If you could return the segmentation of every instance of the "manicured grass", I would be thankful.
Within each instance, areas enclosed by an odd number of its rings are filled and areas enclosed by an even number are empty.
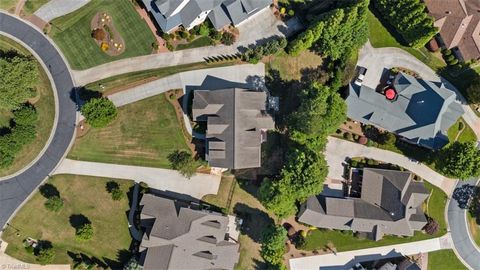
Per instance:
[[[287,54],[283,52],[277,55],[272,57],[268,64],[270,69],[278,70],[282,79],[285,80],[300,80],[302,75],[302,70],[312,68],[316,68],[322,64],[322,58],[317,54],[311,51],[306,50],[302,52],[299,56],[294,57]]]
[[[234,176],[222,176],[220,186],[218,191],[216,195],[210,194],[207,195],[202,198],[202,201],[215,206],[221,209],[225,209],[227,212],[230,211],[228,204],[229,196],[233,188],[233,186],[236,182]]]
[[[32,14],[42,6],[51,0],[27,0],[25,3],[23,10],[26,15],[28,15]]]
[[[473,239],[478,247],[480,247],[480,224],[477,223],[477,217],[473,216],[469,211],[467,214],[467,218],[469,225],[469,230],[471,234]]]
[[[384,47],[395,47],[400,48],[408,52],[424,63],[431,67],[433,70],[437,70],[440,68],[445,66],[445,63],[437,56],[430,52],[426,48],[416,49],[402,45],[395,36],[395,32],[386,27],[375,15],[370,9],[367,17],[370,32],[369,39],[373,47],[377,48]]]
[[[180,125],[177,119],[173,106],[169,103],[164,95],[158,95],[153,97],[120,107],[118,111],[118,118],[111,124],[105,128],[97,129],[90,129],[86,135],[76,140],[68,157],[74,159],[89,161],[142,166],[168,168],[170,164],[166,157],[175,150],[188,150]]]
[[[441,250],[437,251],[428,253],[428,270],[453,270],[451,269],[460,270],[467,269],[460,261],[452,250]]]
[[[106,190],[106,184],[110,179],[71,175],[57,175],[47,181],[56,187],[64,201],[64,207],[57,213],[48,211],[44,206],[46,199],[38,192],[22,207],[7,227],[2,237],[9,244],[6,251],[7,254],[28,263],[36,263],[34,256],[26,252],[21,241],[28,237],[51,242],[56,253],[53,263],[58,264],[72,264],[72,259],[66,252],[82,253],[90,257],[94,257],[114,267],[122,266],[118,263],[126,259],[131,241],[126,213],[129,209],[129,202],[126,195],[121,201],[114,201]],[[70,216],[79,214],[83,215],[89,219],[94,229],[94,235],[91,240],[83,242],[75,241],[75,230],[70,223]],[[123,191],[127,192],[132,185],[133,181],[116,180]]]
[[[6,10],[9,11],[13,11],[15,8],[16,4],[18,0],[1,0],[0,3],[0,9]]]
[[[37,132],[36,139],[32,142],[24,146],[17,154],[14,163],[7,168],[0,168],[0,176],[3,176],[11,174],[21,169],[30,163],[41,151],[47,142],[50,136],[54,122],[55,114],[55,104],[53,92],[49,79],[47,75],[40,64],[38,62],[39,78],[36,88],[37,92],[37,97],[33,98],[31,101],[35,107],[38,117]],[[0,50],[16,50],[18,53],[26,55],[31,55],[28,51],[19,44],[3,36],[0,39]],[[10,112],[0,112],[0,126],[8,125],[8,120],[6,118],[11,116]]]
[[[475,142],[477,139],[475,134],[471,127],[467,124],[465,122],[462,117],[461,119],[460,117],[454,125],[452,125],[448,131],[448,136],[450,143],[454,142],[457,137],[458,135],[458,137],[457,141],[462,142]],[[463,123],[463,129],[460,131],[460,123]],[[460,135],[457,134],[461,132]]]
[[[119,59],[150,54],[152,51],[152,44],[155,40],[153,35],[145,22],[136,11],[131,1],[124,0],[118,1],[111,1],[93,0],[80,9],[72,13],[56,19],[52,21],[52,28],[50,34],[67,58],[72,68],[77,69],[84,69]],[[117,56],[110,56],[103,52],[91,36],[91,19],[100,11],[108,13],[112,18],[115,27],[122,37],[125,43],[125,51],[121,54]]]
[[[207,36],[202,36],[186,44],[180,44],[176,46],[175,50],[179,50],[190,49],[200,47],[210,46],[211,44],[211,38]]]
[[[439,223],[440,228],[437,234],[433,235],[429,235],[419,231],[415,232],[414,236],[410,237],[400,237],[388,235],[384,236],[382,240],[376,241],[354,237],[351,231],[342,232],[337,230],[324,230],[322,229],[310,231],[305,242],[305,250],[319,250],[324,248],[331,242],[338,252],[347,251],[382,246],[397,244],[423,240],[441,236],[447,231],[444,215],[447,197],[443,191],[427,182],[426,181],[425,186],[432,194],[428,202],[428,205],[426,213],[435,219]]]
[[[126,89],[138,84],[142,84],[150,80],[158,79],[181,72],[200,69],[220,67],[229,66],[235,64],[235,62],[230,62],[216,63],[208,64],[204,62],[198,62],[200,63],[195,63],[176,66],[162,68],[143,71],[134,72],[115,76],[91,83],[85,86],[85,88],[96,91],[107,93],[119,88]],[[99,86],[103,86],[103,88]]]

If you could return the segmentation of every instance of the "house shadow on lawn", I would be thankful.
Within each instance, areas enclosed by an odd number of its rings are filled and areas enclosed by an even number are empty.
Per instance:
[[[267,227],[274,224],[274,220],[263,211],[259,209],[250,207],[250,206],[243,203],[238,203],[234,206],[233,210],[236,216],[242,219],[243,223],[241,229],[241,233],[248,236],[252,240],[257,243],[261,243],[262,237],[263,228]]]

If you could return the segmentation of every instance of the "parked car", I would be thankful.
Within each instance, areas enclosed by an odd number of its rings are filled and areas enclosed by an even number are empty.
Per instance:
[[[361,86],[365,77],[365,75],[367,71],[367,69],[363,67],[360,67],[358,73],[358,75],[355,81],[354,82],[356,85]]]

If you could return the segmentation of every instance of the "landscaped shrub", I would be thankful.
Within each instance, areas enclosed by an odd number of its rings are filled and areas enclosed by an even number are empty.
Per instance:
[[[180,31],[179,34],[180,37],[184,39],[186,39],[188,36],[188,32],[184,31]]]
[[[348,140],[352,140],[352,134],[348,132],[345,132],[343,135],[344,138]]]
[[[90,100],[82,106],[81,111],[82,115],[86,118],[86,122],[92,126],[92,127],[99,128],[107,126],[110,123],[117,117],[117,109],[113,103],[113,102],[106,98],[99,98],[95,99]]]
[[[103,29],[99,28],[92,30],[92,37],[98,41],[101,41],[105,39],[106,35],[105,31]]]
[[[164,39],[165,41],[169,41],[173,38],[172,37],[170,34],[166,33],[162,33],[161,35],[162,39]]]
[[[94,232],[93,227],[91,223],[86,223],[82,225],[81,225],[77,228],[76,229],[75,238],[80,241],[85,241],[90,240],[93,236]]]
[[[63,200],[58,196],[53,196],[49,198],[48,198],[46,202],[45,203],[45,207],[49,210],[53,212],[59,212],[63,206]]]
[[[42,265],[50,264],[54,259],[56,254],[53,248],[42,248],[38,253],[36,260]]]
[[[150,189],[148,184],[142,181],[139,184],[140,188],[140,192],[141,194],[145,194],[145,193],[149,192]]]
[[[358,165],[358,161],[356,160],[351,160],[351,167],[357,167]]]
[[[169,51],[173,51],[174,49],[173,45],[169,42],[166,43],[166,47]]]
[[[235,35],[227,31],[224,31],[221,38],[221,43],[228,46],[232,45],[235,41]]]
[[[360,144],[365,145],[368,143],[368,139],[364,136],[361,136],[358,141]]]
[[[427,219],[427,223],[424,227],[423,229],[426,233],[430,235],[434,235],[438,232],[439,228],[439,225],[433,218],[429,217]]]
[[[422,1],[416,0],[403,0],[399,1],[385,0],[372,0],[375,7],[386,21],[395,28],[409,46],[416,48],[421,48],[437,34],[438,28],[434,26],[434,18],[428,15],[425,5]]]
[[[214,30],[210,32],[210,36],[213,40],[220,41],[222,37],[222,33],[220,31]]]
[[[199,35],[206,36],[208,36],[210,34],[210,30],[206,24],[204,23],[203,23],[199,26],[198,31]]]
[[[116,201],[121,200],[125,197],[125,193],[120,189],[116,189],[112,191],[111,196],[112,194],[112,199]]]
[[[168,155],[168,159],[170,163],[170,165],[172,169],[177,170],[183,175],[188,178],[190,178],[195,174],[197,167],[197,165],[191,154],[186,151],[182,151],[176,150]]]

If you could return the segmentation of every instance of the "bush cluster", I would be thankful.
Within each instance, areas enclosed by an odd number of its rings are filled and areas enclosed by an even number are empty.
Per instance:
[[[85,241],[90,240],[93,236],[94,233],[92,224],[90,223],[87,223],[83,224],[77,228],[76,227],[76,231],[75,236],[77,240],[81,241]]]
[[[106,98],[93,98],[88,101],[81,107],[81,111],[82,115],[86,118],[86,122],[95,128],[101,128],[106,126],[114,120],[117,116],[117,109],[113,103],[113,102]]]
[[[63,200],[58,196],[53,196],[49,198],[48,198],[46,202],[45,203],[45,207],[49,210],[53,212],[59,212],[63,206]]]
[[[244,52],[242,56],[242,60],[248,62],[255,64],[259,62],[262,58],[264,56],[273,55],[282,50],[287,46],[287,40],[284,38],[280,38],[282,39],[271,40],[267,42],[262,45],[257,46],[253,48],[247,48],[245,52]]]
[[[167,157],[170,163],[172,169],[177,170],[184,176],[188,178],[190,178],[194,175],[195,175],[198,165],[197,163],[189,152],[185,151],[183,151],[175,150],[174,152],[170,153]]]
[[[12,124],[8,130],[3,136],[0,136],[0,167],[5,168],[11,165],[13,162],[17,153],[23,148],[23,146],[33,141],[36,136],[36,126],[38,117],[35,108],[29,104],[24,104],[13,112]]]
[[[399,1],[383,0],[373,0],[374,5],[386,21],[395,28],[409,46],[416,48],[421,48],[437,34],[438,28],[434,26],[434,18],[427,14],[425,5],[423,1],[415,0],[403,0]]]

